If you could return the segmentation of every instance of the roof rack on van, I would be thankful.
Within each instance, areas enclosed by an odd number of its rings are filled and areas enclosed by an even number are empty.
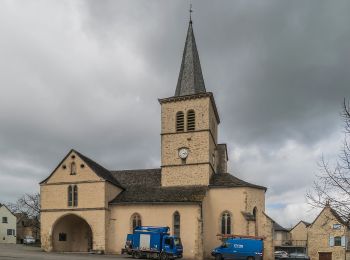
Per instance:
[[[267,237],[259,236],[251,236],[243,235],[227,234],[217,234],[218,238],[219,239],[223,240],[221,239],[234,238],[245,238],[250,239],[263,240]]]

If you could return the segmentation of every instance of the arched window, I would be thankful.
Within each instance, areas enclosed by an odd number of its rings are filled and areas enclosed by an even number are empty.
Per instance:
[[[73,204],[73,190],[72,186],[68,186],[68,206],[72,206]]]
[[[255,207],[254,206],[253,213],[254,220],[257,220],[257,208]]]
[[[136,227],[141,226],[142,226],[141,217],[138,213],[134,213],[131,218],[131,222],[132,232]]]
[[[187,130],[190,131],[194,131],[195,129],[195,114],[194,110],[189,110],[187,114]]]
[[[254,207],[253,211],[253,215],[255,223],[255,236],[258,236],[258,220],[257,211],[257,207]]]
[[[77,185],[74,185],[73,192],[73,206],[76,207],[78,206],[78,189]]]
[[[226,211],[227,212],[222,213],[221,218],[221,234],[231,234],[231,215],[230,213]]]
[[[173,226],[174,236],[180,237],[180,215],[178,211],[176,211],[173,215]]]
[[[71,165],[71,173],[69,174],[73,175],[76,175],[76,166],[75,162],[72,162]]]
[[[176,131],[179,132],[183,132],[184,130],[184,113],[180,111],[178,113],[177,111],[176,118]]]

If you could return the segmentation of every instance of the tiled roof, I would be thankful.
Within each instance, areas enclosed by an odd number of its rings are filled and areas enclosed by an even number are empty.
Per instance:
[[[277,223],[278,222],[273,221],[273,227],[275,231],[283,231],[287,232],[290,230],[288,230]]]
[[[150,187],[157,187],[161,185],[161,170],[160,168],[156,168],[154,169],[149,169],[129,170],[125,170],[111,171],[112,176],[124,187],[128,188],[129,187],[139,186]]]
[[[80,153],[74,150],[73,151],[94,171],[99,177],[100,177],[106,180],[119,187],[123,188],[123,186],[113,177],[111,172],[91,159]]]
[[[40,182],[40,184],[42,184],[46,183],[60,166],[67,157],[73,152],[77,154],[96,174],[103,179],[121,188],[123,188],[117,180],[112,176],[111,172],[91,159],[73,149],[71,149],[58,165],[47,178]]]
[[[222,187],[248,187],[266,190],[268,188],[261,186],[246,182],[228,173],[223,173],[221,174],[213,174],[211,179],[209,187],[211,188]]]
[[[203,186],[174,187],[148,187],[136,186],[125,190],[113,200],[109,204],[120,204],[143,203],[198,203],[202,201],[206,195],[207,187]]]

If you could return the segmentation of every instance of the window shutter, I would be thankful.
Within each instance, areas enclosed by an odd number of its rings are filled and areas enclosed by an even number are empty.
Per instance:
[[[329,241],[329,245],[330,247],[334,247],[334,237],[332,236],[330,236]]]
[[[343,236],[341,238],[341,246],[344,247],[346,246],[346,238],[347,237]]]

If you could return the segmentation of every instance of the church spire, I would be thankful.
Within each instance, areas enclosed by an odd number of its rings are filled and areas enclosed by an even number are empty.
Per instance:
[[[179,76],[175,93],[175,96],[180,96],[189,95],[206,92],[204,81],[201,68],[200,62],[193,31],[192,22],[191,17],[190,20],[184,49],[182,61]],[[191,8],[190,13],[191,15],[192,10]]]

